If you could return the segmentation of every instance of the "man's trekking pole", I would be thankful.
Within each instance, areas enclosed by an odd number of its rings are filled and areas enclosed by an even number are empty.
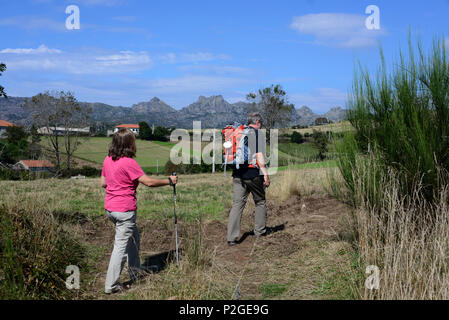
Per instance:
[[[174,183],[173,185],[170,179],[170,183],[172,184],[174,192],[174,215],[175,229],[176,247],[176,262],[177,266],[179,262],[178,249],[178,234],[177,225],[176,206],[176,186]],[[173,171],[172,176],[176,176],[177,175],[175,171],[174,173]]]

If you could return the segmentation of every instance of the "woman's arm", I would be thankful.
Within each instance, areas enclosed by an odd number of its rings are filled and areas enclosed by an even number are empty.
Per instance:
[[[170,185],[170,183],[168,179],[164,179],[164,180],[150,178],[149,176],[145,175],[143,175],[137,180],[141,183],[149,187],[160,187]],[[171,176],[170,179],[172,180],[173,184],[176,184],[177,182],[177,176]]]
[[[103,176],[101,176],[101,185],[104,189],[105,188],[107,187],[106,178]]]

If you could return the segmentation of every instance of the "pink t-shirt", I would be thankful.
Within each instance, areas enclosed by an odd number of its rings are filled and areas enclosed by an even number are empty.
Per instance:
[[[102,174],[105,177],[107,186],[106,188],[105,209],[112,212],[125,212],[137,210],[136,190],[139,184],[138,179],[145,174],[137,162],[133,158],[124,157],[114,161],[109,156],[105,158],[103,165]]]

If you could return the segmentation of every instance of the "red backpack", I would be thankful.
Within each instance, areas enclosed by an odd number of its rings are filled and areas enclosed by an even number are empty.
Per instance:
[[[245,125],[237,123],[234,123],[234,125],[229,125],[225,127],[222,131],[224,138],[225,142],[223,146],[223,155],[224,165],[230,165],[235,167],[239,169],[240,164],[248,164],[248,168],[259,168],[258,164],[253,155],[249,155],[251,152],[248,147],[248,143],[246,138],[251,128]]]

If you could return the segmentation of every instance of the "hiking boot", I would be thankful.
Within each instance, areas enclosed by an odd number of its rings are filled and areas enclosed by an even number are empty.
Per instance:
[[[256,237],[259,237],[257,238],[261,237],[265,237],[275,232],[271,229],[272,228],[267,227],[265,232],[262,234]]]
[[[120,284],[113,289],[114,290],[109,291],[105,291],[105,294],[109,295],[117,293],[126,291],[130,289],[131,288],[131,284],[129,283],[125,284]]]
[[[232,247],[233,246],[237,245],[237,242],[233,241],[228,241],[228,246]]]

